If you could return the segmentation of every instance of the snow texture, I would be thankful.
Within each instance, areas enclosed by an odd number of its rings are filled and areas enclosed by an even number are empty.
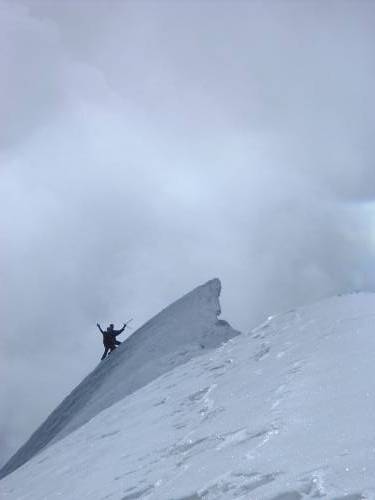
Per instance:
[[[61,439],[87,422],[101,411],[142,387],[164,373],[209,349],[216,347],[239,333],[233,329],[225,321],[217,319],[221,312],[219,300],[221,285],[219,279],[213,279],[189,293],[165,309],[123,342],[121,346],[104,361],[58,406],[41,426],[0,471],[0,477],[5,476],[27,461],[46,446]]]
[[[98,413],[89,421],[47,448],[0,482],[0,497],[5,500],[65,499],[120,500],[210,500],[233,499],[268,500],[295,500],[323,498],[330,500],[375,500],[375,389],[373,377],[375,294],[356,294],[331,299],[272,318],[249,334],[237,336],[220,346],[171,369],[140,388]],[[124,363],[123,372],[129,375],[125,348],[109,363]],[[173,314],[177,330],[188,321],[188,317]],[[118,383],[118,373],[113,369],[111,377],[113,387]],[[168,324],[168,309],[162,313]]]

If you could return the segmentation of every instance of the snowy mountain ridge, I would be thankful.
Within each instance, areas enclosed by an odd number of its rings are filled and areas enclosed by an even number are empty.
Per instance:
[[[199,354],[163,373],[127,396],[120,398],[56,442],[52,442],[24,465],[0,481],[0,497],[9,500],[69,499],[116,500],[221,500],[232,499],[269,500],[296,500],[323,498],[330,500],[375,500],[375,393],[373,379],[375,294],[359,294],[336,297],[271,318],[250,333],[232,337],[212,350],[200,349]],[[211,300],[207,300],[206,291],[212,297],[217,284],[210,283],[204,293],[206,305],[211,303],[209,316],[214,323]],[[217,328],[230,328],[225,323]]]
[[[57,407],[40,427],[0,471],[0,478],[10,473],[28,460],[46,446],[62,438],[88,421],[101,411],[178,365],[201,353],[205,349],[213,348],[239,333],[231,328],[225,321],[217,319],[221,312],[219,300],[222,285],[218,279],[213,279],[189,293],[162,311],[125,340],[119,348],[82,381],[62,403]]]

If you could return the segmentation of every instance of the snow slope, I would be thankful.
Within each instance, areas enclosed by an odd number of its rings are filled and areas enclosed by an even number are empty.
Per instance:
[[[62,438],[88,421],[104,409],[125,397],[164,373],[209,349],[213,348],[239,333],[233,329],[224,320],[217,320],[220,313],[219,298],[221,287],[219,279],[214,279],[192,291],[165,309],[123,342],[121,346],[92,372],[52,413],[41,426],[0,471],[0,477],[10,473],[31,458],[46,446]]]
[[[375,499],[375,385],[373,379],[375,294],[357,294],[334,298],[272,318],[249,334],[237,336],[221,346],[170,370],[98,414],[61,440],[46,448],[23,466],[0,482],[0,498],[8,500],[44,499],[181,500],[215,499],[292,500],[324,498],[331,500]]]

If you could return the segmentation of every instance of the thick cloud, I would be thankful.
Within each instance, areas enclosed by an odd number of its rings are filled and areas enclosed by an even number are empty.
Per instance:
[[[1,280],[1,370],[0,461],[6,459],[68,391],[94,366],[101,354],[100,336],[95,332],[95,322],[122,321],[133,315],[137,326],[190,288],[218,275],[223,281],[222,314],[237,327],[246,331],[267,315],[331,294],[360,289],[374,289],[374,213],[371,203],[375,193],[374,144],[372,138],[374,110],[374,34],[375,8],[371,3],[329,2],[134,2],[36,1],[0,3],[0,61],[4,76],[0,85],[0,112]]]

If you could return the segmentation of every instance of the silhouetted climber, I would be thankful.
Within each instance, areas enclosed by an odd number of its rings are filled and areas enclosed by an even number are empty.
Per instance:
[[[102,361],[107,356],[108,352],[112,352],[116,347],[116,345],[120,345],[122,343],[116,339],[116,337],[122,333],[126,326],[126,322],[120,330],[115,330],[113,324],[111,324],[107,327],[106,331],[103,331],[99,323],[96,324],[103,336],[103,342],[105,350],[101,359]]]

